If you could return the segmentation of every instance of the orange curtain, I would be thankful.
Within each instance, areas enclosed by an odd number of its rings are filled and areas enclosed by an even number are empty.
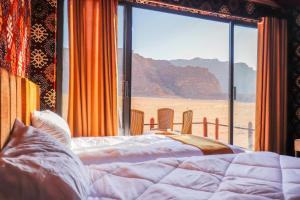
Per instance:
[[[74,136],[111,136],[117,134],[118,121],[117,120],[117,27],[117,0],[69,0],[69,14],[70,70],[69,101],[68,122],[71,130]]]
[[[265,17],[258,25],[258,58],[257,81],[256,119],[256,138],[255,149],[258,151],[270,151],[282,154],[286,154],[287,123],[287,24],[286,20],[274,18],[275,17]]]

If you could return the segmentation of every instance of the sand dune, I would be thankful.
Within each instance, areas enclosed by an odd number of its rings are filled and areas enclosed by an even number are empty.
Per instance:
[[[182,122],[182,113],[187,110],[193,110],[194,115],[193,122],[203,122],[203,117],[207,117],[208,122],[213,122],[214,124],[216,118],[218,118],[220,124],[228,125],[228,102],[223,100],[206,100],[184,99],[160,98],[138,97],[132,97],[132,109],[136,109],[144,111],[145,115],[145,123],[149,123],[150,118],[154,117],[157,122],[157,109],[166,107],[174,109],[175,112],[174,121],[179,123]],[[247,128],[250,121],[255,127],[255,103],[236,102],[234,110],[234,114],[235,118],[234,126]],[[235,128],[234,131],[234,143],[239,146],[246,148],[248,148],[248,131]],[[220,136],[220,140],[224,142],[228,141],[228,127],[219,127]],[[193,134],[198,135],[203,135],[203,125],[193,125]],[[213,138],[215,131],[215,125],[208,125],[208,131],[209,137]],[[173,128],[176,130],[180,130],[182,125],[177,125]],[[149,130],[149,126],[145,126],[145,130]]]

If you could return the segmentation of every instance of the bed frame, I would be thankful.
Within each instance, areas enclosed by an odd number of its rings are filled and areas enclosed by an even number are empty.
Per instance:
[[[39,86],[28,80],[28,79],[16,76],[9,73],[4,69],[0,67],[0,151],[4,146],[8,139],[15,120],[17,118],[23,121],[25,125],[30,125],[30,116],[31,112],[35,110],[39,110],[40,106],[40,91]]]

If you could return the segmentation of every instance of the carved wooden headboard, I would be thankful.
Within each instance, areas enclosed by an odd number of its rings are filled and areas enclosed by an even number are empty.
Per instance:
[[[0,149],[2,149],[8,139],[15,120],[17,118],[23,121],[26,125],[30,125],[30,113],[35,110],[39,110],[40,104],[39,96],[40,92],[39,86],[35,84],[27,79],[10,74],[4,69],[0,68]]]

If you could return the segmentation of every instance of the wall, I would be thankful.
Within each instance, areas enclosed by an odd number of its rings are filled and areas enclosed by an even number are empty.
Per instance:
[[[55,110],[56,96],[56,43],[57,21],[57,0],[31,0],[32,5],[31,30],[31,58],[30,65],[29,78],[34,82],[40,85],[41,89],[41,109],[46,109]]]
[[[30,57],[30,47],[29,49],[30,41],[30,32],[31,24],[30,26],[31,5],[29,0],[1,0],[0,3],[0,66],[15,74],[22,76],[27,77],[28,73],[28,69]]]
[[[289,35],[288,33],[289,41],[289,55],[288,59],[289,63],[289,70],[288,68],[289,74],[289,92],[288,96],[289,100],[289,111],[288,115],[289,129],[289,136],[288,140],[289,146],[293,147],[293,141],[296,138],[300,138],[300,6],[287,11],[290,15],[289,16],[288,24],[289,28]],[[289,148],[291,149],[290,154],[292,154],[293,148]]]

